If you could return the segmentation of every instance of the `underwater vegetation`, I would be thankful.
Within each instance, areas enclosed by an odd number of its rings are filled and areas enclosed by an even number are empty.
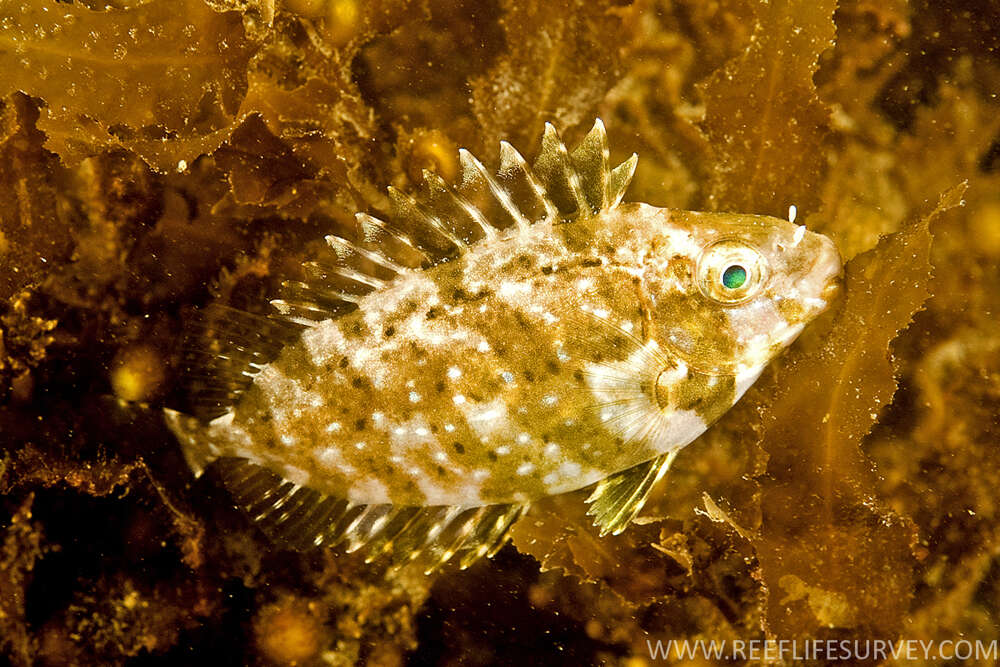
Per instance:
[[[558,0],[181,0],[0,0],[0,655],[11,665],[295,664],[332,665],[652,664],[647,639],[996,639],[1000,634],[1000,97],[1000,4],[970,1],[754,0]],[[509,546],[465,570],[449,566],[429,576],[405,568],[387,580],[355,556],[325,549],[303,553],[275,548],[234,505],[213,469],[195,481],[161,414],[179,401],[180,331],[193,310],[215,301],[256,312],[323,244],[321,237],[353,226],[355,211],[389,211],[386,186],[414,192],[427,168],[454,182],[463,146],[493,165],[503,139],[531,158],[547,121],[575,146],[599,116],[607,127],[613,165],[638,153],[638,170],[624,199],[672,208],[788,216],[833,239],[846,263],[843,294],[708,432],[680,453],[631,527],[603,538],[586,513],[587,489],[539,501],[513,528]]]

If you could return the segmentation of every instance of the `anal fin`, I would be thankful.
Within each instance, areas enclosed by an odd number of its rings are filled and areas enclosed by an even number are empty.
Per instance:
[[[526,505],[508,504],[477,507],[366,505],[354,504],[289,481],[269,469],[242,458],[226,457],[216,461],[216,468],[237,504],[243,508],[271,540],[280,545],[300,551],[316,548],[343,545],[346,551],[360,553],[366,561],[391,569],[416,560],[429,572],[455,559],[463,569],[484,556],[491,556],[505,543],[510,528],[526,509]]]
[[[586,501],[590,506],[587,513],[595,518],[595,526],[600,527],[600,535],[619,534],[624,531],[644,505],[653,487],[665,474],[671,465],[679,450],[675,450],[610,476],[598,483],[595,489]]]

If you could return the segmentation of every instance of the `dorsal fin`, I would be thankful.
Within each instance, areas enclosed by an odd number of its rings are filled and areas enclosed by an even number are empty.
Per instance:
[[[512,201],[517,202],[523,217],[533,223],[540,220],[556,218],[559,211],[546,195],[544,187],[535,176],[521,154],[506,141],[500,141],[500,163],[497,176],[498,181],[510,195]]]
[[[308,487],[293,483],[268,469],[241,458],[226,457],[218,459],[216,468],[234,499],[272,540],[287,547],[302,551],[314,548],[342,545],[347,552],[361,552],[367,561],[392,568],[416,560],[429,572],[456,558],[462,569],[484,556],[492,555],[504,544],[510,527],[527,506],[511,504],[466,508],[447,506],[430,506],[358,505],[320,493]]]
[[[187,401],[186,412],[206,421],[224,414],[250,385],[261,368],[275,358],[282,348],[300,332],[302,328],[287,321],[253,314],[214,303],[198,312],[188,321],[181,344],[181,364],[183,389]]]
[[[354,236],[328,237],[331,253],[306,265],[306,280],[285,282],[281,296],[272,302],[284,319],[306,326],[350,312],[361,297],[408,269],[423,268],[458,257],[470,245],[496,236],[509,228],[526,226],[542,220],[570,219],[596,214],[619,204],[637,165],[635,155],[611,171],[605,126],[599,119],[571,154],[551,124],[546,124],[539,151],[532,168],[508,142],[501,142],[499,167],[494,174],[469,152],[460,149],[461,179],[453,188],[434,173],[425,172],[421,195],[415,198],[392,187],[388,190],[393,212],[388,223],[366,214],[359,214]]]
[[[597,119],[592,129],[572,152],[570,156],[573,165],[578,175],[581,188],[592,212],[596,213],[605,208],[611,199],[608,190],[609,162],[609,152],[605,127],[600,119]]]
[[[563,216],[571,218],[590,214],[592,208],[585,195],[582,181],[565,146],[552,123],[546,123],[542,139],[542,144],[533,166],[534,172],[544,185],[547,195],[555,204]]]
[[[432,262],[431,258],[417,248],[413,242],[403,234],[390,228],[384,221],[365,213],[359,213],[355,216],[357,224],[355,238],[351,241],[366,249],[378,252],[401,266],[409,268],[416,268],[429,266]]]
[[[408,234],[418,248],[440,261],[451,258],[462,252],[468,245],[447,222],[447,218],[440,216],[439,211],[428,208],[425,204],[395,188],[390,186],[388,192],[392,206],[394,225]]]
[[[630,158],[613,169],[608,176],[607,189],[608,195],[606,207],[610,208],[614,208],[621,202],[635,172],[638,160],[638,157],[634,152]]]
[[[470,245],[484,238],[496,237],[496,230],[481,210],[463,197],[456,195],[441,177],[424,169],[424,196],[428,206],[439,212],[441,218],[448,220],[455,234]]]
[[[495,228],[504,229],[514,226],[523,226],[529,223],[510,196],[474,155],[465,149],[460,149],[460,163],[462,167],[462,177],[458,190],[460,198],[481,212],[481,216]]]
[[[610,476],[600,481],[586,501],[590,505],[587,514],[595,517],[595,526],[600,527],[600,535],[619,534],[628,526],[642,508],[646,501],[652,488],[664,475],[671,465],[679,450],[675,450]]]

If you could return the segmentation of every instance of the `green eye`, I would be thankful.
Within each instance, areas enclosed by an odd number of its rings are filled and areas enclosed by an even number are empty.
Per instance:
[[[695,270],[700,291],[706,297],[722,305],[729,306],[740,304],[755,298],[766,285],[768,276],[768,264],[764,256],[753,246],[737,238],[723,238],[705,247],[698,258]]]
[[[734,264],[725,269],[722,276],[722,284],[729,289],[737,289],[744,285],[747,279],[747,270],[742,266]]]

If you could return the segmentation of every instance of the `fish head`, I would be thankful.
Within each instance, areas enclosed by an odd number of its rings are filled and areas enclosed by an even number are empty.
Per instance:
[[[764,216],[686,212],[661,209],[661,223],[642,273],[654,316],[655,337],[662,348],[671,350],[693,371],[711,375],[755,374],[794,340],[805,326],[828,307],[838,288],[843,266],[835,244],[827,237],[785,220]]]

